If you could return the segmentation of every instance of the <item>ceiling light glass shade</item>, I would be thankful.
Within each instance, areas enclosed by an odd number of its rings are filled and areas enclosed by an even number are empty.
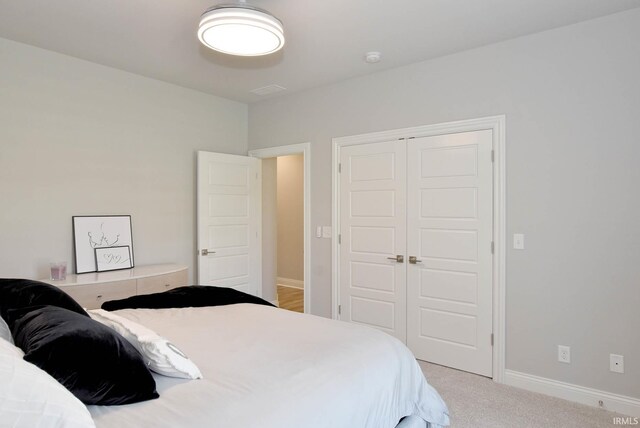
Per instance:
[[[244,4],[236,4],[234,5],[220,5],[212,7],[202,14],[198,31],[198,38],[204,45],[214,50],[228,54],[242,56],[257,56],[269,54],[277,51],[283,47],[285,41],[282,23],[278,19],[261,9]]]

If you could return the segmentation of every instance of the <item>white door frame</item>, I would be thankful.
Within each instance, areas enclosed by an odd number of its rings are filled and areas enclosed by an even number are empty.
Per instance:
[[[494,337],[493,358],[493,381],[500,383],[504,383],[505,359],[505,323],[506,255],[506,186],[505,126],[506,120],[505,115],[494,116],[414,127],[342,137],[333,138],[332,177],[332,200],[333,210],[332,214],[333,234],[332,239],[332,315],[332,319],[338,319],[339,289],[339,248],[340,220],[338,163],[340,158],[340,148],[344,146],[387,141],[395,139],[438,135],[491,129],[493,133],[494,166],[493,171],[493,235],[494,247],[493,270],[493,333]]]
[[[311,209],[311,191],[310,171],[311,159],[311,142],[295,144],[252,150],[248,152],[249,156],[262,159],[283,156],[299,154],[303,154],[304,176],[304,297],[304,313],[310,313],[311,305],[311,264],[310,260],[311,250],[311,223],[310,219]]]

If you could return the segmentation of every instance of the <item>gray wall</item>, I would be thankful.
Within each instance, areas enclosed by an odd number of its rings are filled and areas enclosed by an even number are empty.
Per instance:
[[[277,268],[277,277],[299,281],[304,281],[304,155],[295,155],[281,156],[277,158],[277,257],[278,261]]]
[[[247,105],[241,104],[0,38],[0,237],[0,277],[47,277],[49,261],[73,261],[71,219],[72,215],[131,214],[136,265],[174,261],[189,265],[190,277],[194,278],[195,256],[195,150],[206,150],[245,155],[247,148]]]
[[[527,234],[525,251],[507,251],[507,368],[514,370],[640,398],[640,343],[637,330],[640,323],[640,189],[640,9],[356,79],[249,106],[249,145],[251,149],[312,141],[312,226],[331,223],[331,137],[503,114],[507,117],[507,213],[508,243],[514,231]],[[312,313],[330,317],[331,287],[330,240],[312,239]],[[609,372],[609,352],[625,355],[625,375]],[[557,344],[571,345],[572,363],[568,365],[557,362]]]
[[[278,240],[278,218],[277,213],[278,209],[277,198],[277,158],[268,158],[262,160],[262,298],[271,302],[278,299],[277,292],[277,288]]]

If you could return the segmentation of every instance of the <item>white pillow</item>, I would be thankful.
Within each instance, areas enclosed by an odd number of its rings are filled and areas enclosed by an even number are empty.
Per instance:
[[[1,316],[0,319],[0,339],[3,339],[7,341],[12,344],[14,344],[14,340],[13,340],[11,332],[7,324]]]
[[[21,359],[24,357],[24,353],[21,348],[17,347],[13,342],[10,342],[4,339],[0,338],[0,356],[4,357],[5,356],[15,356]]]
[[[21,350],[5,340],[0,338],[0,404],[1,426],[6,426],[14,428],[89,428],[95,426],[90,414],[85,405],[63,386],[48,374],[36,366],[22,359],[24,354]]]
[[[146,327],[107,311],[98,309],[89,311],[91,318],[113,329],[125,338],[140,352],[152,371],[165,376],[192,379],[201,379],[202,375],[197,366],[181,351],[174,345],[167,340]]]

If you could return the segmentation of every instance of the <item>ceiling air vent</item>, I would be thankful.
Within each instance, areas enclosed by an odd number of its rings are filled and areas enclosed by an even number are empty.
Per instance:
[[[263,96],[275,93],[286,90],[286,88],[275,84],[270,85],[259,88],[249,91],[252,93],[261,96]]]

